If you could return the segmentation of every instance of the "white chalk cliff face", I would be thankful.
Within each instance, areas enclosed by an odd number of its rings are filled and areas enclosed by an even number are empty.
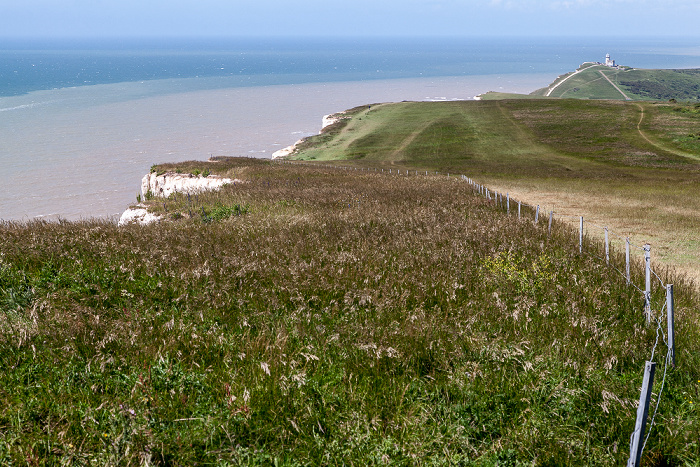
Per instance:
[[[210,175],[206,177],[169,172],[164,174],[150,173],[143,177],[141,189],[144,199],[149,191],[151,195],[159,197],[167,197],[175,192],[186,193],[192,194],[212,190],[217,190],[226,184],[233,183],[242,181],[235,179],[224,178],[214,175]],[[126,210],[121,216],[118,225],[123,225],[133,223],[144,225],[160,221],[163,217],[149,213],[148,212],[145,205],[140,204]]]
[[[143,177],[141,191],[144,198],[149,191],[153,196],[166,197],[175,192],[186,193],[196,193],[204,191],[220,189],[223,185],[236,182],[235,180],[212,175],[205,177],[188,174],[180,174],[169,172],[161,175],[154,173],[149,173]]]
[[[276,159],[281,157],[285,157],[293,153],[296,148],[296,146],[302,142],[304,142],[302,138],[295,143],[294,144],[284,148],[276,151],[271,155],[271,159]]]
[[[347,118],[344,114],[344,112],[340,112],[335,114],[325,115],[322,120],[322,127],[319,133],[323,133],[323,131],[326,127],[331,125],[345,118]],[[274,152],[270,158],[273,159],[289,156],[295,151],[297,146],[305,140],[301,139],[289,146]]]

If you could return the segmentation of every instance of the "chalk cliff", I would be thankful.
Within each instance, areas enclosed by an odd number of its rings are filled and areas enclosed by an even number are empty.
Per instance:
[[[336,114],[325,115],[322,120],[322,127],[319,133],[323,133],[323,130],[327,127],[345,118],[347,118],[344,114],[344,112],[334,113]],[[289,146],[274,152],[270,158],[273,159],[284,157],[291,155],[295,150],[297,146],[305,140],[301,139]]]
[[[242,181],[237,179],[224,178],[214,175],[210,175],[206,177],[189,174],[180,174],[172,172],[168,172],[163,174],[151,173],[145,175],[142,180],[141,190],[143,198],[146,198],[148,193],[152,196],[163,197],[167,197],[175,192],[195,194],[203,191],[216,190],[226,184],[240,182]],[[162,217],[148,212],[145,205],[139,204],[126,210],[121,216],[118,225],[123,225],[131,223],[136,223],[144,225],[160,221]]]
[[[186,193],[195,193],[205,191],[218,189],[225,184],[234,183],[235,180],[212,175],[206,177],[187,174],[181,174],[170,172],[159,175],[154,172],[145,175],[142,180],[142,187],[141,185],[142,196],[146,196],[149,191],[154,196],[166,197],[175,192]]]

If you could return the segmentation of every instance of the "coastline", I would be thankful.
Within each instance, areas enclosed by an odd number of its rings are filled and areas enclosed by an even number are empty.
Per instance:
[[[486,89],[501,88],[526,91],[538,88],[552,78],[549,74],[514,74],[359,81],[215,89],[172,93],[177,80],[143,83],[126,83],[68,88],[0,99],[0,108],[18,108],[0,112],[0,137],[7,149],[0,159],[5,170],[0,176],[0,183],[6,188],[0,195],[0,219],[25,221],[38,218],[75,220],[92,217],[118,217],[134,200],[139,181],[153,163],[205,160],[211,156],[249,156],[266,158],[304,137],[318,133],[318,117],[369,103],[408,100],[467,100]],[[144,84],[154,96],[142,97],[137,91]],[[122,91],[130,96],[116,99]]]

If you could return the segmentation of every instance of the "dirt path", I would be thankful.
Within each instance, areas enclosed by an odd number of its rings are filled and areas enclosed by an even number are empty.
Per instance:
[[[688,153],[671,148],[668,147],[650,139],[642,130],[641,127],[645,114],[644,106],[638,103],[636,104],[640,110],[640,118],[637,125],[637,129],[641,137],[650,144],[655,147],[661,150],[677,155],[681,157],[689,158],[695,160],[700,160],[700,156]]]
[[[633,100],[628,96],[614,83],[610,80],[608,76],[604,74],[602,70],[599,70],[599,73],[616,89],[625,99],[626,100]]]
[[[571,74],[563,79],[558,83],[556,84],[551,88],[549,90],[545,95],[545,97],[550,97],[551,93],[559,86],[569,79],[570,78],[583,71],[594,66],[596,66],[596,64],[594,64],[590,66],[585,68],[579,69],[575,71]]]

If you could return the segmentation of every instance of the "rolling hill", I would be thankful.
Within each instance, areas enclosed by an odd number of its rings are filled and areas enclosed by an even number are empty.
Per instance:
[[[521,95],[490,92],[480,96],[484,100],[508,98],[540,98],[544,97],[586,99],[602,99],[648,101],[700,101],[700,69],[639,69],[628,67],[612,67],[588,62],[581,65],[576,71],[562,75],[545,88],[539,89],[528,95]]]

